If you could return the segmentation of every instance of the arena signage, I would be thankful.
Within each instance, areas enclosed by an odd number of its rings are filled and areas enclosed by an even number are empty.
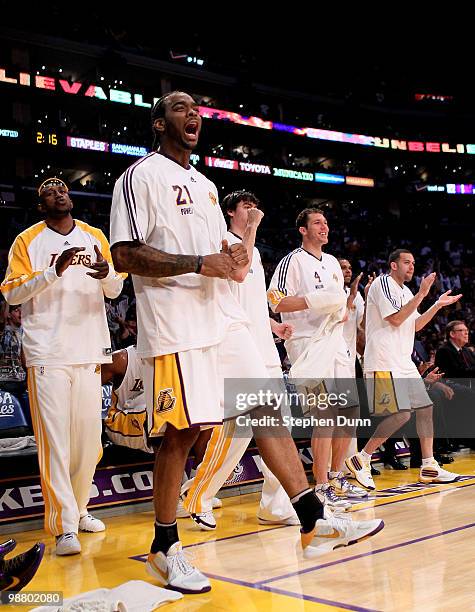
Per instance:
[[[312,172],[299,171],[290,169],[280,168],[273,168],[273,175],[279,177],[283,178],[287,178],[297,180],[301,180],[313,182],[314,176]]]
[[[72,148],[76,148],[94,151],[101,152],[109,152],[109,144],[106,142],[99,141],[78,137],[73,137],[67,136],[67,146]]]
[[[19,132],[15,130],[5,129],[0,129],[0,137],[14,138],[18,138],[19,136]]]
[[[420,191],[425,190],[428,192],[445,192],[452,195],[454,194],[471,195],[475,193],[475,185],[471,184],[447,184],[445,185],[425,185],[418,189]]]
[[[233,160],[211,157],[205,157],[205,166],[231,170],[239,170],[245,172],[251,172],[270,175],[277,177],[299,180],[312,181],[333,184],[344,184],[345,182],[349,185],[355,186],[374,187],[374,179],[365,177],[354,177],[324,173],[312,173],[290,169],[276,168],[267,165],[244,162],[240,162]]]
[[[450,143],[446,142],[401,140],[392,138],[357,134],[307,127],[298,127],[271,121],[252,116],[248,117],[235,112],[206,107],[199,107],[200,115],[206,119],[219,120],[269,130],[283,131],[296,135],[321,140],[411,152],[441,153],[452,154],[475,154],[475,144]],[[34,75],[24,72],[7,72],[5,68],[0,68],[0,83],[26,87],[33,87],[52,92],[91,98],[150,109],[158,98],[153,98],[151,102],[145,101],[143,94],[112,88],[108,89],[94,84],[86,84],[78,81],[71,83],[64,79],[41,75]]]
[[[115,143],[111,143],[111,150],[110,148],[111,153],[128,155],[140,157],[144,156],[148,153],[148,149],[142,146]]]

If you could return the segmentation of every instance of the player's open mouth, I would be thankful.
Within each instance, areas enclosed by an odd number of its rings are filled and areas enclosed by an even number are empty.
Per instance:
[[[196,137],[197,136],[198,128],[198,122],[193,121],[193,122],[188,123],[185,127],[185,132],[188,136],[192,136]]]

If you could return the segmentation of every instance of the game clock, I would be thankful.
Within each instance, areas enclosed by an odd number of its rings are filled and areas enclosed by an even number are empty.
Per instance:
[[[41,144],[47,144],[55,146],[59,145],[58,144],[58,135],[54,132],[50,132],[36,131],[36,143]]]

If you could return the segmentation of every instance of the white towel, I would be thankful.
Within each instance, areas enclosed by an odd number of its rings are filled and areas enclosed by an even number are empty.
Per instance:
[[[155,586],[145,581],[133,580],[122,584],[112,589],[101,588],[66,599],[61,607],[42,607],[36,608],[31,612],[151,612],[160,606],[177,601],[184,597],[180,593]]]

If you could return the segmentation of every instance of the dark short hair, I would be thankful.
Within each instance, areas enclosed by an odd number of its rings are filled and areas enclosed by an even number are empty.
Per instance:
[[[154,138],[153,139],[152,150],[156,150],[160,142],[161,134],[154,128],[154,123],[157,119],[165,117],[166,106],[166,102],[169,97],[175,94],[179,94],[183,93],[192,97],[191,94],[178,90],[174,90],[163,95],[158,99],[152,108],[151,113],[151,117],[152,129]]]
[[[396,262],[399,260],[400,256],[404,253],[412,254],[412,252],[407,249],[402,248],[394,250],[390,254],[388,260],[389,267],[391,263]]]
[[[307,228],[309,216],[312,214],[320,214],[325,216],[324,210],[314,207],[310,207],[312,208],[307,208],[301,211],[298,215],[296,221],[296,225],[297,231],[301,227]]]
[[[258,198],[252,192],[242,189],[244,190],[238,190],[226,195],[221,202],[221,206],[224,213],[228,211],[232,211],[236,210],[237,206],[241,201],[253,203],[258,207],[260,206],[260,202]]]
[[[454,329],[457,325],[465,325],[467,328],[465,321],[459,320],[453,320],[448,323],[445,330],[446,339],[450,341],[450,334]]]

